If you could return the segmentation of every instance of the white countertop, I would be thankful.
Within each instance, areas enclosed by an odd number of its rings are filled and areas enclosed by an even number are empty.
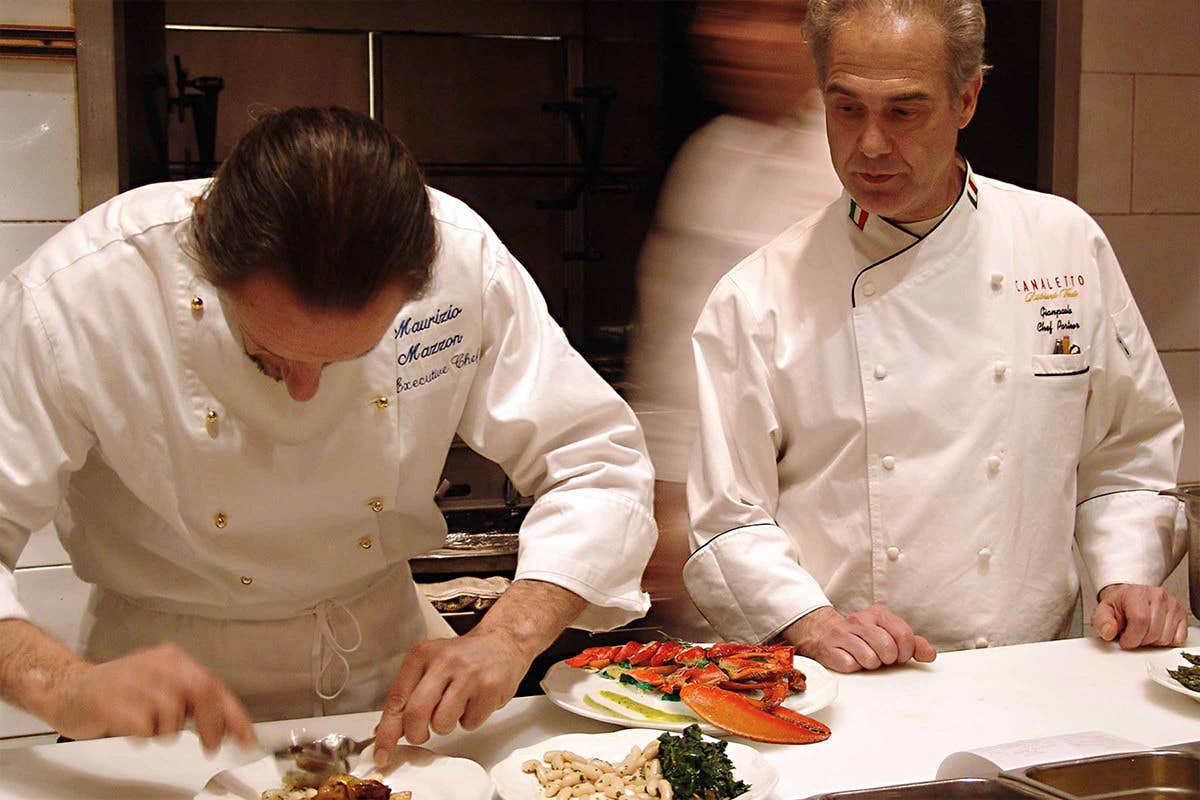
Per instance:
[[[933,779],[943,758],[955,751],[1025,739],[1096,730],[1153,747],[1200,739],[1200,703],[1151,682],[1145,670],[1148,651],[1125,652],[1093,638],[941,654],[935,663],[839,677],[840,693],[832,706],[814,715],[830,726],[834,735],[824,743],[793,747],[755,745],[781,773],[776,799],[793,800],[824,792]],[[255,758],[227,746],[210,759],[204,756],[194,735],[187,733],[170,743],[113,739],[46,745],[0,752],[0,799],[97,798],[101,800],[183,800],[192,798],[215,772]],[[543,697],[517,698],[475,732],[458,731],[427,746],[440,753],[470,758],[489,769],[513,750],[561,733],[609,731],[615,728],[561,711]],[[378,714],[366,713],[338,717],[336,727],[352,735],[369,736]],[[1188,645],[1200,648],[1200,628],[1191,628]],[[282,722],[258,725],[264,735],[281,728]]]

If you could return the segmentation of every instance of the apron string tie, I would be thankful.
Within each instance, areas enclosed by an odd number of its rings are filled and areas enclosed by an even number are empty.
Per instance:
[[[351,654],[358,650],[362,643],[362,632],[359,622],[346,605],[335,599],[325,599],[315,607],[316,623],[314,631],[314,655],[320,655],[320,668],[314,680],[314,691],[322,700],[329,701],[338,697],[348,683],[350,675],[350,666],[346,655]],[[338,611],[347,618],[353,626],[354,640],[353,644],[342,644],[331,621],[331,616]],[[341,677],[335,689],[330,693],[323,692],[322,686],[328,673],[335,663],[341,663]]]

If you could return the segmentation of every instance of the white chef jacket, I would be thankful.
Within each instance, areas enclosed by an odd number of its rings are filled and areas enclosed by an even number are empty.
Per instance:
[[[650,509],[653,474],[633,413],[567,343],[531,279],[479,216],[455,198],[429,190],[440,248],[428,292],[401,308],[389,332],[368,356],[326,367],[318,394],[306,404],[292,401],[283,385],[261,374],[230,331],[218,294],[201,276],[187,245],[193,198],[204,192],[204,180],[137,188],[93,210],[56,235],[0,285],[0,528],[0,617],[25,617],[10,572],[30,532],[53,519],[78,575],[98,588],[83,652],[107,659],[160,638],[172,638],[221,674],[254,710],[255,694],[288,691],[315,704],[290,708],[291,715],[356,710],[320,701],[345,689],[347,675],[376,669],[369,688],[355,687],[357,708],[379,707],[400,656],[428,630],[406,560],[440,545],[447,529],[433,497],[454,434],[503,467],[519,490],[537,497],[520,532],[518,577],[563,585],[590,603],[574,625],[587,629],[611,628],[645,613],[649,602],[638,583],[656,536]],[[260,717],[288,712],[277,696],[263,701]]]
[[[775,124],[733,115],[718,116],[690,137],[670,167],[651,229],[639,259],[636,328],[630,352],[628,397],[642,425],[658,480],[685,483],[698,424],[694,368],[690,334],[710,291],[731,266],[778,235],[797,220],[818,211],[840,194],[841,186],[831,164],[821,98],[815,93],[803,109]]]
[[[1078,589],[1072,541],[1098,587],[1118,582],[1159,585],[1180,557],[1173,539],[1177,502],[1155,494],[1175,482],[1182,439],[1182,417],[1150,338],[1108,243],[1096,223],[1068,201],[974,175],[967,169],[963,191],[949,212],[923,237],[863,210],[847,194],[738,264],[713,291],[694,333],[702,423],[697,452],[688,480],[694,551],[683,571],[688,590],[709,621],[726,637],[765,641],[814,608],[831,604],[844,614],[883,603],[943,650],[1054,638],[1067,633]],[[1068,339],[1067,354],[1054,354],[1056,340]]]

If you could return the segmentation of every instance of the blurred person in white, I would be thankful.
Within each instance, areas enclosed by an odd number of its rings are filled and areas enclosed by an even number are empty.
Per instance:
[[[839,199],[747,258],[722,279],[707,302],[694,335],[701,415],[700,454],[688,476],[695,549],[683,572],[695,603],[723,637],[759,641],[781,637],[834,670],[849,671],[935,658],[936,651],[1042,640],[1067,635],[1078,593],[1073,543],[1100,592],[1091,623],[1102,637],[1126,648],[1183,643],[1188,619],[1181,604],[1159,586],[1182,555],[1178,503],[1156,492],[1175,483],[1183,435],[1182,415],[1115,256],[1098,225],[1070,201],[981,177],[956,151],[958,131],[971,121],[983,83],[984,15],[978,0],[811,0],[805,25],[823,92],[832,159],[845,190]]]
[[[204,744],[254,738],[249,722],[381,709],[375,757],[386,761],[401,735],[416,745],[458,727],[474,728],[510,699],[531,662],[568,624],[596,631],[642,616],[650,604],[638,581],[653,546],[652,470],[634,414],[570,347],[530,277],[483,220],[462,202],[424,185],[416,160],[382,125],[347,109],[296,108],[266,116],[240,140],[213,179],[167,183],[132,190],[89,212],[57,234],[0,285],[0,511],[0,697],[41,717],[68,737],[169,735],[192,718]],[[414,585],[407,559],[441,545],[447,529],[433,495],[454,435],[503,466],[517,487],[536,498],[521,528],[517,578],[474,629],[456,638]],[[16,596],[12,570],[30,532],[53,519],[78,574],[95,585],[80,657],[34,625]]]
[[[645,574],[644,585],[656,598],[655,615],[672,634],[698,641],[714,636],[682,586],[680,571],[689,551],[685,484],[697,426],[695,378],[690,336],[696,320],[712,287],[732,266],[797,221],[822,208],[842,190],[831,164],[814,68],[801,32],[806,3],[796,0],[743,0],[697,4],[689,29],[691,52],[703,90],[725,111],[691,135],[673,162],[662,189],[655,218],[639,258],[636,333],[630,348],[630,400],[642,424],[656,472],[655,513],[659,527],[659,543]]]

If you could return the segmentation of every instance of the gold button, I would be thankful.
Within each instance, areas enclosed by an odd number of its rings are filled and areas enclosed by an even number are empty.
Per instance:
[[[206,409],[205,418],[208,424],[212,424],[217,422],[219,418],[219,414],[216,409],[211,408]]]
[[[380,498],[373,498],[368,502],[368,506],[375,512],[380,512],[383,510],[384,506],[383,500]]]
[[[204,304],[203,298],[197,295],[190,300],[190,307],[193,312],[199,312],[203,310]]]
[[[214,518],[214,524],[218,529],[222,529],[226,527],[227,523],[227,519],[226,515],[222,512],[218,512]]]
[[[389,398],[385,395],[380,395],[375,397],[373,402],[377,407],[381,409],[385,409],[389,407],[390,403]]]
[[[365,550],[371,548],[373,543],[371,538],[365,536],[360,539],[358,543],[359,547]]]
[[[242,576],[240,580],[242,584],[248,586],[252,584],[253,578],[249,576]]]

